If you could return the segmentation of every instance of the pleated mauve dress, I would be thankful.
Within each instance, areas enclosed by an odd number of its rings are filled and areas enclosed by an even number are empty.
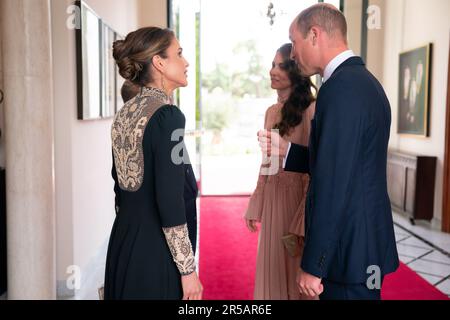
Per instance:
[[[245,218],[261,222],[259,234],[254,296],[254,300],[298,300],[303,299],[299,292],[296,282],[296,275],[300,265],[301,254],[295,257],[291,256],[286,249],[282,241],[282,237],[291,234],[297,235],[302,249],[305,233],[305,201],[310,175],[285,171],[282,167],[282,161],[280,157],[278,174],[272,175],[259,175],[256,188],[250,199]],[[314,102],[305,112],[301,123],[296,127],[284,138],[290,142],[307,146],[309,141],[310,123],[313,117],[315,105]],[[281,111],[283,104],[280,100],[278,103],[272,106],[266,111],[265,122],[265,129],[272,129],[281,119]]]

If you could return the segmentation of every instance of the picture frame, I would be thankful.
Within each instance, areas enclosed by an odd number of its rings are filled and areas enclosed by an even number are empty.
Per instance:
[[[398,107],[398,133],[404,135],[410,135],[418,137],[429,137],[429,125],[430,84],[431,74],[431,62],[432,44],[430,43],[415,49],[407,51],[401,53],[399,59],[399,84]]]
[[[112,118],[123,104],[120,93],[120,90],[124,80],[118,73],[118,68],[113,56],[113,42],[124,38],[111,27],[106,23],[82,0],[79,0],[74,3],[80,8],[80,28],[76,29],[77,82],[77,96],[78,100],[77,109],[77,114],[78,120],[91,120]]]
[[[116,65],[115,61],[113,57],[113,43],[115,40],[115,31],[110,27],[104,23],[102,25],[102,51],[103,55],[102,68],[102,101],[101,114],[102,118],[109,118],[114,116],[116,112]]]
[[[125,79],[119,74],[119,70],[116,63],[116,78],[115,76],[116,82],[116,104],[115,102],[116,107],[115,111],[116,113],[121,109],[124,104],[121,94],[121,89],[124,83],[125,83]],[[120,40],[124,40],[123,36],[116,32],[115,35],[115,41]]]
[[[78,119],[83,120],[101,119],[102,90],[102,70],[101,66],[102,56],[101,40],[102,26],[102,21],[97,15],[87,4],[81,1],[76,2],[80,9],[80,28],[76,30],[77,81]]]

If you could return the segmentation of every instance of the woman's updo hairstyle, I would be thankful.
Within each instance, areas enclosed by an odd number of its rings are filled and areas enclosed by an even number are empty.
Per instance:
[[[128,34],[124,40],[118,40],[113,43],[113,56],[118,66],[120,75],[124,78],[140,86],[144,86],[153,80],[151,72],[151,66],[153,57],[157,55],[167,59],[166,49],[167,50],[175,36],[172,30],[155,27],[144,27]]]

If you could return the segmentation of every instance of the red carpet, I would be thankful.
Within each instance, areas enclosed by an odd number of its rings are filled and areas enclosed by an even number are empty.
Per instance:
[[[253,296],[255,268],[256,264],[257,234],[252,234],[246,229],[243,217],[249,198],[245,197],[203,197],[200,202],[200,277],[204,287],[204,300],[251,300]],[[382,289],[382,299],[387,300],[448,300],[447,296],[442,293],[402,263],[400,268],[394,273],[387,276]]]

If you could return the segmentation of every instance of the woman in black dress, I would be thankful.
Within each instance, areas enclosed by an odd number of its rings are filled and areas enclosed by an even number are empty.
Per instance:
[[[106,299],[185,299],[196,300],[201,299],[203,290],[195,269],[195,261],[192,245],[189,239],[185,213],[184,192],[184,164],[188,158],[183,142],[185,119],[179,108],[170,104],[170,97],[175,88],[187,86],[187,62],[184,58],[179,43],[171,30],[148,26],[131,33],[125,39],[114,42],[113,55],[122,76],[141,87],[140,93],[125,104],[115,117],[111,130],[112,139],[113,161],[112,175],[115,182],[116,217],[111,233],[108,249],[106,265],[104,294]]]

